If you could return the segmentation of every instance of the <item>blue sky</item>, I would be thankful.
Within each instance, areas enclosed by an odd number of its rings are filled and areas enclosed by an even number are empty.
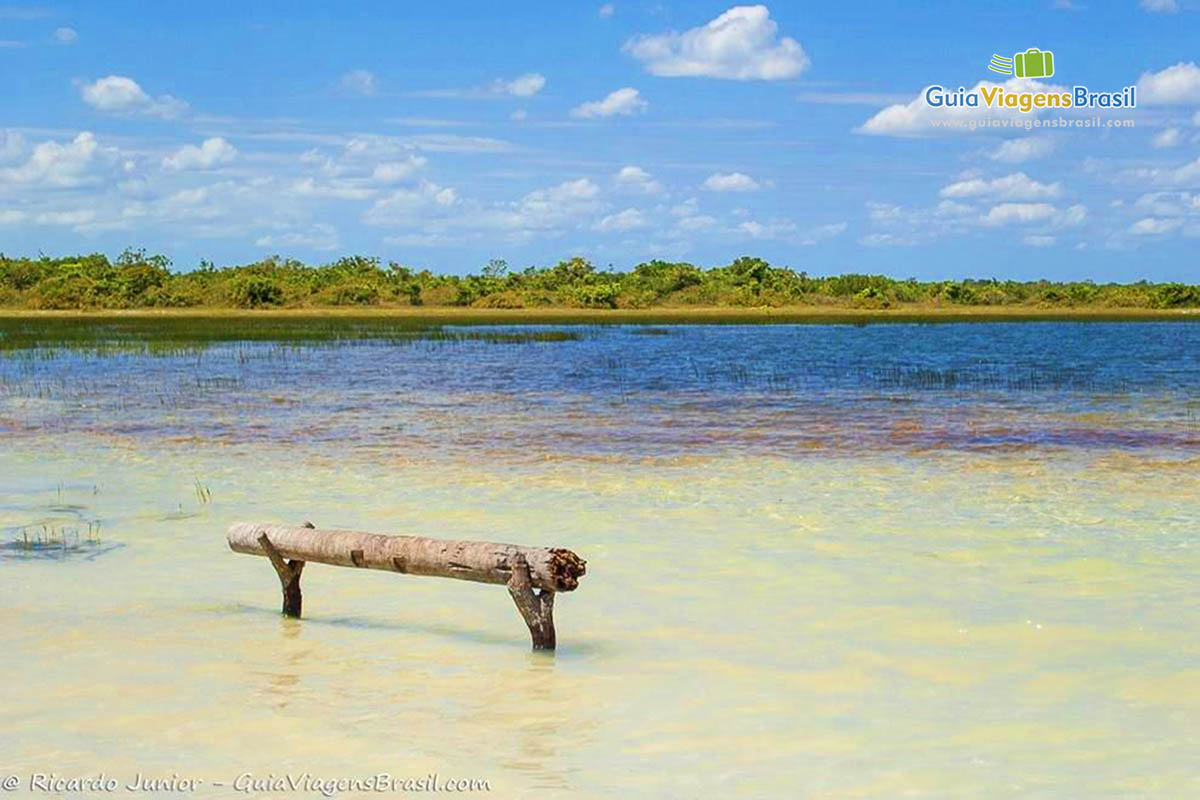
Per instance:
[[[641,3],[347,2],[342,3],[152,4],[125,2],[0,5],[0,70],[6,89],[0,112],[0,250],[10,255],[147,248],[190,270],[201,260],[240,264],[274,253],[319,262],[355,252],[445,272],[470,272],[495,257],[519,268],[575,255],[624,269],[648,258],[681,259],[708,266],[750,254],[817,274],[853,271],[919,277],[1200,280],[1200,0],[1048,0],[1000,3]],[[1010,55],[1031,46],[1054,51],[1056,72],[1046,85],[1110,91],[1138,85],[1138,108],[1100,112],[1102,120],[1133,120],[1133,128],[947,130],[929,124],[939,113],[922,105],[925,86],[1024,85],[986,70],[991,54]]]

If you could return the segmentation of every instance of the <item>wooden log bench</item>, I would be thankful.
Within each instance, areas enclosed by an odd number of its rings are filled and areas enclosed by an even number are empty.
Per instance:
[[[385,535],[346,530],[318,529],[309,523],[299,526],[245,523],[236,523],[228,530],[228,543],[233,552],[268,557],[279,578],[283,595],[282,614],[300,618],[302,603],[300,579],[306,563],[313,562],[339,566],[506,585],[531,635],[534,650],[554,650],[556,645],[553,611],[555,593],[573,591],[586,571],[586,562],[569,549],[529,547],[500,543]]]

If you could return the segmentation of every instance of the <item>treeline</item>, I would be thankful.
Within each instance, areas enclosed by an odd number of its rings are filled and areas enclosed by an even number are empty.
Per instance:
[[[1200,286],[1171,283],[1100,284],[1079,282],[973,280],[945,281],[896,280],[885,276],[854,274],[818,278],[747,256],[724,266],[705,269],[688,263],[649,261],[624,272],[598,269],[582,258],[572,258],[552,266],[510,270],[503,261],[491,261],[477,273],[465,276],[441,275],[355,255],[318,267],[276,257],[245,265],[217,268],[205,261],[192,271],[175,272],[167,258],[129,249],[114,261],[101,254],[55,258],[0,258],[0,307],[38,309],[226,308],[294,308],[340,306],[463,306],[495,309],[557,307],[602,309],[701,306],[769,306],[822,305],[852,308],[884,308],[909,305],[1150,308],[1200,307]]]

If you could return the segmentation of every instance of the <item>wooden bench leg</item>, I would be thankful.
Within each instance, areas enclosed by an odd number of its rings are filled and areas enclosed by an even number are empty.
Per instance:
[[[553,619],[553,609],[555,593],[544,590],[533,591],[528,564],[522,557],[513,564],[507,587],[530,632],[534,650],[554,650],[556,646],[556,634]]]
[[[302,609],[302,596],[300,582],[302,572],[306,562],[297,560],[291,560],[285,561],[279,552],[269,540],[266,534],[262,534],[258,540],[263,549],[266,553],[280,580],[283,598],[282,607],[282,614],[289,617],[300,618]]]

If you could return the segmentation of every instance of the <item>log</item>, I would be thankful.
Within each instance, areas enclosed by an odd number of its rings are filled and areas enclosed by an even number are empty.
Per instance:
[[[555,592],[573,591],[586,571],[586,562],[568,549],[529,547],[500,543],[375,534],[355,531],[266,524],[236,523],[228,531],[229,546],[235,552],[263,556],[268,556],[259,540],[264,533],[283,558],[308,562],[507,585],[518,556],[528,565],[532,588]]]
[[[299,618],[301,610],[300,576],[307,562],[506,585],[531,634],[534,649],[554,650],[556,641],[553,619],[554,593],[573,591],[586,571],[586,562],[570,550],[476,541],[434,539],[426,537],[382,535],[348,530],[316,529],[309,522],[302,526],[236,523],[228,530],[228,544],[234,552],[268,557],[275,569],[283,592],[283,614]]]

